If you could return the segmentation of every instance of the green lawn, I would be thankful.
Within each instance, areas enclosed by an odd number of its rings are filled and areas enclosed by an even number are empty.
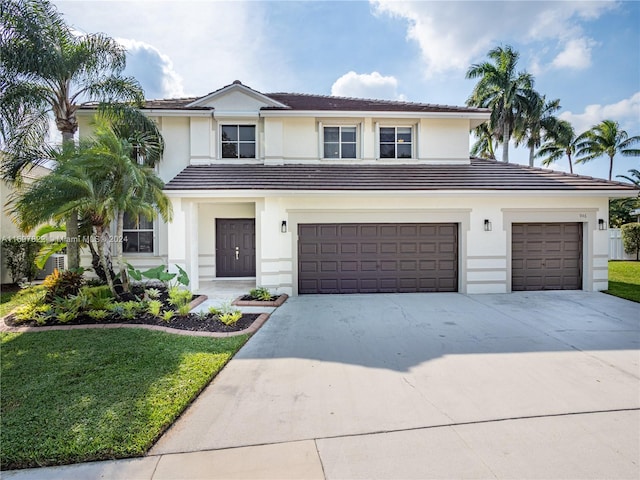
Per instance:
[[[13,300],[17,293],[18,292],[2,292],[0,295],[0,317],[5,315],[17,305]]]
[[[640,262],[632,261],[609,261],[609,288],[606,293],[640,303]]]
[[[247,335],[220,339],[176,335],[139,329],[50,331],[18,334],[14,333],[1,333],[1,416],[0,455],[2,470],[144,455],[154,442],[247,340]]]

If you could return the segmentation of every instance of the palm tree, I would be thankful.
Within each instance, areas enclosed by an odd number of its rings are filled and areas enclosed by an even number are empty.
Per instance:
[[[499,136],[503,147],[502,160],[508,163],[509,159],[509,143],[515,127],[525,111],[533,91],[533,78],[528,72],[516,72],[516,67],[519,55],[511,46],[497,47],[488,52],[488,56],[493,63],[487,62],[471,65],[466,74],[466,78],[472,79],[480,78],[467,102],[471,106],[491,108],[491,115],[489,125],[491,130]]]
[[[601,156],[605,155],[609,157],[609,180],[612,180],[613,164],[615,155],[619,153],[623,156],[640,156],[640,149],[634,148],[630,148],[635,144],[640,142],[640,136],[629,137],[628,133],[624,130],[621,130],[618,122],[611,120],[605,120],[594,126],[581,136],[577,154],[580,158],[576,159],[576,163],[585,163]]]
[[[543,136],[554,129],[558,121],[554,114],[561,108],[559,99],[547,101],[545,95],[540,95],[534,91],[529,102],[525,107],[525,111],[520,124],[516,130],[515,134],[516,138],[516,145],[525,144],[529,149],[529,166],[533,168],[534,164],[535,151],[541,144]]]
[[[474,133],[478,139],[471,148],[470,153],[472,156],[476,156],[487,159],[495,160],[495,148],[494,143],[495,141],[494,136],[490,129],[488,124],[485,122],[474,129]]]
[[[118,43],[103,34],[77,35],[66,25],[57,9],[47,0],[0,0],[0,111],[2,136],[4,140],[4,154],[2,160],[2,178],[15,183],[23,169],[47,159],[42,147],[48,127],[48,115],[52,115],[65,143],[72,143],[78,127],[76,112],[82,101],[112,102],[117,101],[140,102],[144,99],[142,89],[135,79],[121,76],[125,66],[125,51]],[[67,236],[76,241],[78,234],[77,211],[68,211]],[[68,247],[69,266],[76,269],[79,265],[78,242],[71,240]]]
[[[38,224],[66,216],[71,211],[77,211],[93,228],[97,253],[108,284],[115,295],[116,291],[111,271],[110,226],[115,219],[119,222],[117,236],[122,236],[122,220],[124,213],[143,214],[152,219],[157,212],[167,221],[171,220],[171,204],[162,191],[163,184],[152,168],[131,161],[133,147],[128,141],[118,138],[112,128],[104,122],[98,122],[95,132],[95,139],[83,140],[78,147],[71,143],[64,143],[61,149],[55,156],[58,164],[50,174],[35,181],[14,199],[12,214],[18,218],[21,228],[28,230]],[[121,272],[126,269],[122,260],[122,242],[116,242]],[[127,287],[126,278],[122,283]]]
[[[570,122],[563,120],[559,120],[553,128],[545,132],[545,143],[542,144],[536,155],[537,158],[544,158],[541,165],[548,166],[557,161],[564,156],[566,156],[569,164],[569,171],[573,174],[573,165],[572,156],[575,154],[580,138],[576,136],[574,129]]]

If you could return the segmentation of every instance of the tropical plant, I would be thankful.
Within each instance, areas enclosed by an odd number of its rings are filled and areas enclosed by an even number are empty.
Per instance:
[[[58,130],[62,136],[63,143],[71,143],[78,128],[76,113],[81,101],[111,102],[121,101],[141,103],[144,97],[141,87],[135,79],[122,76],[126,61],[125,49],[114,40],[102,34],[80,35],[66,24],[57,9],[47,0],[0,0],[0,94],[0,129],[5,145],[1,168],[3,178],[12,182],[19,181],[21,170],[47,160],[46,149],[43,148],[48,128],[49,114],[53,115]],[[72,239],[67,246],[69,268],[79,268],[78,222],[76,209],[71,209],[66,214],[68,238]]]
[[[229,312],[223,313],[218,315],[218,319],[227,326],[231,326],[236,324],[242,317],[242,312],[239,310],[234,310]]]
[[[635,222],[626,224],[621,227],[621,231],[623,242],[624,249],[626,253],[631,254],[635,254],[636,258],[636,261],[640,260],[640,223]]]
[[[515,131],[516,147],[523,143],[529,148],[529,166],[533,168],[534,164],[535,150],[541,145],[542,139],[555,129],[558,122],[557,118],[554,114],[561,108],[559,99],[547,101],[545,96],[541,95],[536,92],[532,92],[519,123]]]
[[[162,306],[162,302],[159,300],[150,300],[147,305],[147,309],[150,314],[154,316],[160,316],[160,314]]]
[[[471,148],[470,153],[473,156],[488,159],[495,160],[495,155],[496,141],[494,133],[490,129],[488,123],[484,122],[473,130],[477,139]]]
[[[255,288],[250,290],[249,295],[252,299],[254,299],[262,301],[270,301],[273,297],[270,292],[266,287],[257,287]]]
[[[552,129],[546,131],[545,136],[545,142],[537,152],[536,157],[543,158],[542,165],[547,166],[566,156],[569,164],[569,171],[573,174],[573,162],[572,158],[576,151],[577,146],[580,140],[576,135],[573,127],[570,122],[563,120],[559,120]]]
[[[28,238],[5,238],[1,240],[2,253],[2,257],[10,273],[11,277],[13,283],[19,283],[24,277],[29,282],[33,281],[37,273],[37,268],[35,260],[40,249],[40,244],[36,240]]]
[[[578,158],[575,163],[585,163],[601,156],[607,156],[609,159],[609,180],[612,180],[614,158],[617,153],[625,157],[640,156],[640,149],[631,147],[640,142],[640,135],[629,137],[628,133],[620,128],[619,123],[612,120],[604,120],[580,136],[577,153]]]
[[[491,61],[472,65],[466,73],[466,78],[479,80],[467,101],[467,105],[492,109],[488,128],[500,139],[502,145],[502,161],[509,162],[509,142],[514,131],[531,101],[533,93],[533,78],[529,73],[516,71],[519,54],[509,46],[503,47],[499,46],[489,51],[487,55]]]
[[[48,303],[55,298],[68,298],[66,297],[77,295],[84,282],[83,273],[82,269],[72,270],[62,270],[54,269],[54,271],[44,279],[43,284],[47,291],[45,299]]]

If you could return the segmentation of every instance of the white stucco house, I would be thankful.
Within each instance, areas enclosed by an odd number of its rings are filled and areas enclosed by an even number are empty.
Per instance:
[[[138,267],[179,264],[189,273],[194,291],[204,282],[219,278],[255,278],[256,284],[290,295],[313,293],[430,292],[501,293],[517,290],[568,289],[598,290],[607,289],[608,231],[608,198],[637,195],[637,190],[627,184],[469,157],[469,130],[490,118],[486,109],[287,93],[260,93],[237,81],[200,98],[146,101],[145,112],[158,123],[167,145],[159,172],[174,208],[173,222],[127,223],[125,248],[129,261]],[[80,111],[80,135],[90,131],[91,106]]]

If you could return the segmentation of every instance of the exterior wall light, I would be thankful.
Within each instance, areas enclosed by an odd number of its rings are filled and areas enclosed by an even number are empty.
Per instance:
[[[604,219],[599,219],[598,222],[598,229],[601,230],[606,230],[606,223]]]
[[[484,222],[484,231],[492,231],[492,224],[490,220],[489,219],[485,219]]]
[[[286,220],[283,220],[281,224],[281,233],[287,233],[287,224]]]

